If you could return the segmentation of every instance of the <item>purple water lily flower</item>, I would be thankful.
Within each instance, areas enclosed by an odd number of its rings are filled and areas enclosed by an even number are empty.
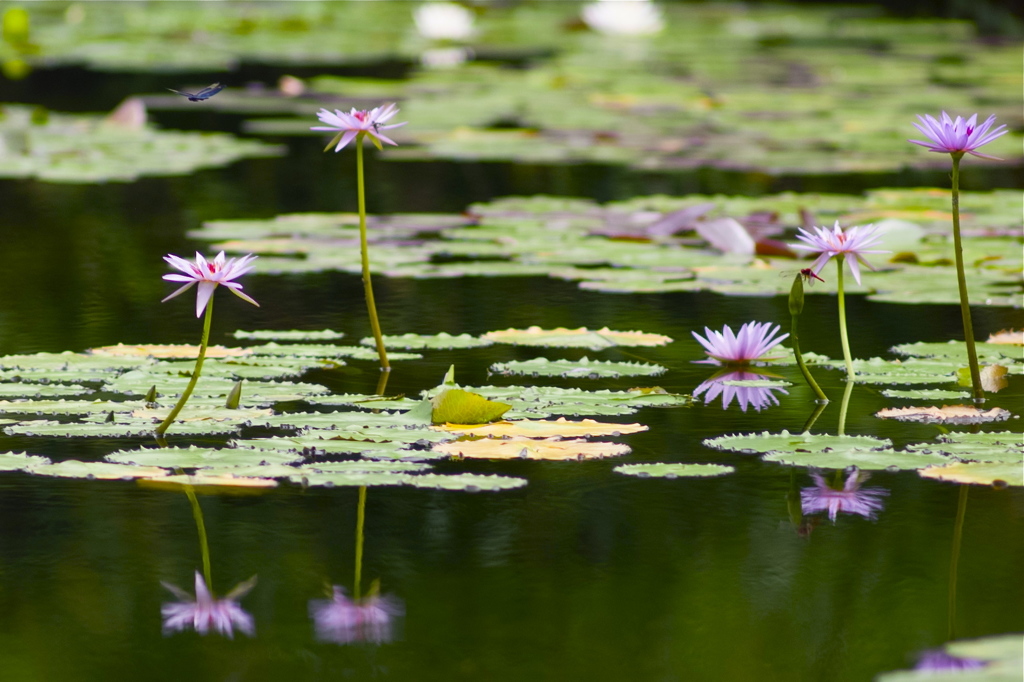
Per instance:
[[[238,259],[234,258],[227,259],[222,251],[210,262],[197,252],[194,264],[170,253],[164,257],[166,263],[186,274],[170,274],[162,276],[164,280],[187,283],[161,301],[165,302],[179,295],[198,283],[196,306],[196,317],[201,316],[218,285],[224,285],[235,295],[258,307],[259,303],[241,291],[242,286],[233,280],[251,271],[254,267],[251,263],[258,257],[250,254]]]
[[[889,494],[887,490],[880,488],[861,488],[862,484],[870,477],[869,473],[856,470],[849,474],[842,489],[836,489],[830,486],[818,472],[811,473],[815,486],[801,489],[801,501],[802,513],[806,515],[827,511],[830,520],[834,523],[839,512],[857,514],[873,520],[884,505],[883,498]]]
[[[163,619],[163,631],[165,635],[175,632],[193,628],[200,634],[205,635],[212,630],[233,639],[233,632],[235,628],[249,636],[253,636],[255,632],[254,619],[237,602],[256,585],[255,577],[238,585],[222,599],[214,599],[201,574],[197,571],[195,575],[195,598],[177,586],[164,582],[160,583],[181,601],[164,603],[161,608]]]
[[[705,404],[711,404],[720,394],[722,398],[722,409],[727,409],[735,398],[743,413],[749,406],[758,411],[779,404],[778,398],[774,395],[773,391],[779,391],[784,394],[789,394],[782,386],[738,386],[727,383],[733,381],[747,381],[771,378],[759,373],[743,371],[734,371],[714,376],[700,384],[693,392],[694,399],[706,392],[704,400]]]
[[[871,250],[867,248],[875,244],[882,236],[873,225],[852,227],[844,231],[837,220],[833,228],[821,227],[813,227],[813,232],[801,229],[796,237],[806,243],[793,245],[793,248],[820,253],[811,268],[815,274],[819,273],[830,259],[839,255],[844,256],[857,283],[861,284],[859,264],[863,264],[869,269],[874,270],[873,266],[864,259],[863,254],[890,253],[884,250]]]
[[[982,158],[1001,160],[997,157],[978,153],[974,150],[1007,133],[1007,126],[1003,124],[993,130],[989,130],[997,118],[993,114],[980,125],[976,125],[977,113],[966,120],[959,116],[954,120],[943,110],[940,121],[930,115],[918,115],[919,123],[911,124],[927,137],[929,141],[909,140],[909,142],[923,146],[934,152],[957,154],[967,153]]]
[[[722,333],[705,327],[706,339],[695,332],[691,332],[694,337],[704,348],[710,359],[699,361],[707,363],[743,365],[762,359],[775,346],[789,336],[789,334],[776,335],[780,329],[779,325],[772,326],[771,323],[749,322],[741,326],[738,333],[734,333],[728,325],[724,326]]]
[[[309,610],[317,637],[320,641],[342,644],[357,642],[386,643],[394,638],[395,620],[404,614],[404,608],[397,598],[387,595],[374,594],[355,602],[347,597],[343,588],[339,586],[333,586],[333,597],[329,600],[310,600]]]
[[[986,662],[979,659],[958,657],[940,649],[924,651],[913,669],[917,670],[937,672],[956,670],[973,670],[985,667]]]
[[[348,114],[337,109],[332,113],[326,109],[321,109],[317,114],[320,121],[329,125],[310,127],[316,131],[331,131],[339,133],[335,151],[339,151],[360,134],[365,134],[377,148],[381,148],[380,141],[394,146],[398,144],[380,132],[382,131],[403,126],[406,122],[383,125],[400,111],[395,104],[391,103],[368,111],[352,109]]]

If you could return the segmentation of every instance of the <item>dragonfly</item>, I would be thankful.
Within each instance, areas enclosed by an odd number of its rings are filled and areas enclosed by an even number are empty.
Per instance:
[[[813,280],[824,282],[825,280],[817,275],[812,268],[806,268],[799,270],[798,273],[808,284],[813,285]],[[792,270],[788,270],[780,273],[780,277],[784,277],[788,278],[794,276],[797,272]]]
[[[168,88],[168,90],[185,97],[192,102],[198,102],[208,99],[224,89],[225,85],[217,82],[194,93],[176,90]]]

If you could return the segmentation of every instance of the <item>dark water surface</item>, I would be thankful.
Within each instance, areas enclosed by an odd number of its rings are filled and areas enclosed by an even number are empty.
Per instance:
[[[793,519],[792,498],[812,483],[807,471],[705,448],[702,439],[742,431],[799,431],[814,406],[796,371],[782,370],[794,384],[778,406],[759,412],[711,404],[663,410],[649,408],[618,420],[648,424],[651,430],[623,438],[634,450],[620,461],[440,463],[439,470],[510,474],[529,479],[527,488],[480,494],[371,487],[366,506],[364,578],[405,603],[400,638],[384,646],[320,644],[314,637],[307,602],[324,597],[324,585],[352,586],[357,495],[353,488],[303,490],[290,484],[262,494],[201,496],[218,594],[257,573],[260,583],[241,603],[256,619],[256,638],[161,634],[160,604],[171,599],[160,580],[188,588],[201,563],[195,523],[185,494],[141,488],[134,483],[43,479],[18,473],[0,474],[0,679],[21,680],[651,680],[869,680],[878,672],[912,665],[915,653],[948,640],[1024,630],[1024,493],[1019,489],[969,488],[921,479],[914,472],[878,472],[869,483],[890,491],[876,522],[849,515]],[[0,235],[5,250],[0,303],[0,353],[73,350],[114,343],[196,343],[201,327],[185,297],[163,304],[166,252],[189,256],[198,247],[184,235],[204,220],[272,216],[280,212],[354,210],[350,159],[320,154],[322,140],[295,141],[287,158],[251,161],[186,177],[92,186],[0,181]],[[619,295],[583,292],[571,284],[547,279],[378,280],[375,286],[385,333],[473,333],[526,325],[635,329],[671,335],[677,341],[665,348],[604,350],[602,360],[653,360],[671,369],[656,382],[672,392],[689,393],[711,373],[690,331],[753,320],[787,321],[786,301],[701,294]],[[534,191],[609,199],[657,191],[758,193],[778,189],[775,179],[720,174],[642,178],[616,170],[472,164],[372,164],[368,169],[371,211],[459,211],[471,201]],[[330,273],[305,276],[249,276],[243,284],[263,306],[257,310],[227,297],[218,305],[212,339],[223,344],[234,329],[334,328],[354,340],[368,334],[360,281],[354,276]],[[854,355],[869,358],[897,343],[961,338],[959,312],[952,306],[891,306],[854,297],[848,304]],[[462,385],[484,385],[490,362],[535,357],[582,357],[583,351],[494,347],[467,352],[429,351],[423,361],[397,363],[388,391],[412,395],[437,384],[452,362]],[[934,438],[939,427],[878,420],[872,413],[893,403],[871,386],[855,387],[845,431],[892,438],[897,447]],[[616,463],[644,461],[722,462],[736,466],[737,474],[709,479],[639,479],[611,473]],[[142,442],[0,438],[0,450],[93,459]],[[804,349],[840,356],[834,298],[808,297]],[[374,363],[353,361],[344,371],[309,376],[339,392],[372,392],[378,375]],[[832,400],[814,429],[836,432],[842,373],[821,371],[819,377]],[[978,336],[1020,323],[1020,311],[977,309]],[[1024,382],[1016,375],[990,403],[1020,413]],[[866,177],[851,185],[842,178],[802,180],[817,191],[871,187],[879,178]],[[950,580],[955,519],[966,503],[957,575]],[[653,382],[629,380],[559,384],[616,389]],[[914,176],[899,184],[936,184],[943,178]]]

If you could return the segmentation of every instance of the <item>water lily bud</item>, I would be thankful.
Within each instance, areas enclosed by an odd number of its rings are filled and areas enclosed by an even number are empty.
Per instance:
[[[788,301],[789,310],[791,315],[799,315],[802,311],[804,303],[804,297],[803,278],[802,274],[796,274],[791,290]]]

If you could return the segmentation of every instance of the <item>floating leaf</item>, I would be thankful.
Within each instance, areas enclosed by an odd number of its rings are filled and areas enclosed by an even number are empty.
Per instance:
[[[94,392],[94,389],[79,385],[39,384],[18,382],[14,383],[0,383],[0,397],[7,398],[52,398],[64,396],[73,396],[86,395]]]
[[[0,471],[29,470],[39,465],[50,464],[50,460],[46,457],[24,453],[5,452],[7,453],[0,453]]]
[[[508,438],[522,436],[533,438],[607,436],[619,437],[619,436],[648,430],[647,426],[638,423],[630,424],[603,423],[588,419],[577,421],[570,421],[562,418],[553,421],[537,420],[525,420],[513,422],[506,421],[482,426],[473,426],[454,424],[448,424],[432,427],[437,430],[447,431],[462,436],[469,436],[499,438]]]
[[[184,447],[146,448],[117,451],[106,456],[107,461],[118,463],[181,469],[240,466],[250,466],[264,464],[288,464],[302,460],[302,454],[235,448],[201,448],[190,446]]]
[[[157,422],[147,420],[133,423],[64,423],[53,421],[34,421],[8,426],[3,430],[9,435],[44,437],[118,438],[135,437],[150,437],[154,435]],[[194,435],[227,434],[238,432],[239,427],[231,424],[212,422],[196,422],[184,423],[176,422],[172,427],[170,435]]]
[[[971,424],[997,421],[1004,421],[1011,416],[1010,412],[1001,408],[993,408],[989,410],[983,410],[969,405],[952,405],[939,408],[934,406],[922,407],[884,408],[874,415],[881,418],[891,418],[903,421],[912,421],[926,423]]]
[[[145,487],[167,489],[182,489],[186,487],[206,488],[212,490],[219,488],[231,489],[235,488],[250,489],[261,489],[277,487],[277,480],[234,475],[229,473],[225,474],[206,474],[201,472],[190,475],[171,475],[153,479],[141,479],[139,484]]]
[[[745,434],[727,435],[704,440],[703,444],[708,447],[723,450],[729,450],[748,454],[763,453],[786,453],[809,452],[845,453],[887,449],[892,447],[891,440],[865,436],[838,436],[808,433],[792,434],[785,430],[775,435],[768,432]]]
[[[359,433],[353,433],[351,438],[337,437],[325,437],[321,435],[305,435],[292,438],[275,438],[240,440],[232,441],[232,445],[241,448],[254,448],[260,450],[280,450],[286,452],[298,452],[304,455],[333,455],[346,454],[377,459],[411,460],[432,459],[440,457],[429,452],[433,441],[423,440],[421,444],[419,440],[406,442],[360,440]],[[413,449],[420,445],[422,449]]]
[[[881,394],[889,398],[923,400],[942,400],[959,399],[968,397],[969,393],[965,391],[960,391],[940,389],[918,389],[910,390],[888,389],[882,389]]]
[[[456,388],[448,388],[430,400],[433,407],[431,421],[435,424],[486,424],[500,419],[512,406],[501,402],[488,400],[482,396]]]
[[[505,476],[468,474],[426,474],[406,476],[404,484],[420,488],[444,490],[457,490],[469,492],[496,491],[515,489],[527,485],[527,480],[522,478]]]
[[[308,341],[331,341],[340,339],[344,337],[344,333],[325,329],[320,331],[288,330],[263,330],[249,331],[237,330],[231,335],[238,339],[252,340],[297,342]]]
[[[964,463],[960,462],[924,468],[918,473],[923,477],[959,483],[986,485],[997,485],[1024,486],[1024,461],[1018,461],[1013,463],[997,462],[993,463],[989,462],[982,463],[976,462]]]
[[[624,376],[656,376],[666,372],[667,368],[659,365],[648,363],[618,362],[591,360],[585,357],[577,361],[569,360],[549,360],[545,358],[537,358],[526,361],[514,361],[492,364],[488,371],[492,373],[506,375],[547,376],[559,376],[565,378],[616,378]]]
[[[632,450],[626,445],[621,443],[593,442],[580,439],[541,438],[529,437],[514,437],[502,440],[487,438],[476,440],[463,440],[438,444],[433,447],[433,452],[445,455],[469,458],[491,459],[578,460],[622,456],[628,454]]]
[[[843,469],[852,466],[865,470],[882,470],[893,471],[919,469],[933,465],[948,463],[948,458],[933,454],[902,452],[889,449],[881,450],[859,450],[855,448],[850,448],[824,452],[791,451],[779,451],[766,454],[761,458],[765,461],[776,462],[792,466],[811,467],[825,469]]]
[[[929,358],[945,358],[955,362],[966,364],[968,359],[966,345],[963,341],[950,341],[943,343],[929,343],[921,342],[897,345],[890,350],[901,355]],[[1020,351],[1002,344],[988,342],[975,344],[979,362],[1005,363],[1007,360],[1016,361],[1022,360]]]
[[[122,479],[163,477],[168,473],[163,469],[155,467],[149,467],[103,462],[85,462],[72,459],[68,459],[60,462],[35,466],[31,468],[30,473],[47,476],[71,478],[98,479],[115,480]]]
[[[179,358],[196,360],[201,347],[189,345],[154,345],[150,344],[128,345],[118,343],[117,345],[92,348],[88,352],[94,355],[105,356],[153,358]],[[244,348],[231,348],[220,346],[212,345],[207,347],[206,358],[244,357],[251,355],[253,350]]]
[[[534,325],[524,330],[511,329],[488,332],[481,337],[494,342],[517,345],[555,347],[576,347],[596,350],[618,346],[658,346],[670,343],[672,339],[666,336],[635,331],[624,332],[611,330],[606,327],[596,331],[589,330],[583,327],[576,329],[558,328],[547,331]]]
[[[434,335],[423,335],[410,333],[401,335],[383,335],[384,344],[389,348],[398,348],[414,350],[429,349],[464,349],[490,346],[495,342],[468,334],[452,335],[442,332]],[[375,340],[371,337],[367,337],[360,340],[361,345],[375,347]]]
[[[649,477],[659,477],[672,479],[680,477],[707,477],[723,475],[734,472],[735,468],[731,466],[718,464],[678,463],[641,463],[615,466],[612,471],[617,473],[644,478]]]
[[[273,415],[273,410],[249,408],[244,409],[187,404],[176,417],[175,422],[218,421],[246,424]],[[155,409],[143,408],[131,411],[131,417],[136,419],[153,420],[161,423],[169,414],[172,408],[159,408]]]

